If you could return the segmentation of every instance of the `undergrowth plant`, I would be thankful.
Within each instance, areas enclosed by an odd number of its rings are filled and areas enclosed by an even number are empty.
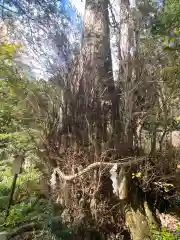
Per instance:
[[[178,228],[176,233],[170,233],[165,227],[161,227],[163,228],[159,231],[155,230],[153,230],[153,240],[180,240],[180,230],[179,232]]]

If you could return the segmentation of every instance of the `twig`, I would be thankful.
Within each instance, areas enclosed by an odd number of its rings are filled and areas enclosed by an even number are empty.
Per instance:
[[[59,169],[61,168],[56,168],[54,169],[54,173],[57,173],[61,179],[62,179],[66,181],[71,181],[76,178],[77,178],[91,170],[98,167],[103,166],[112,166],[116,164],[119,166],[130,166],[136,164],[145,160],[146,160],[146,157],[137,158],[133,158],[132,156],[132,159],[126,162],[122,162],[125,159],[121,159],[120,158],[121,162],[97,162],[91,164],[84,169],[78,173],[70,175],[66,175]]]

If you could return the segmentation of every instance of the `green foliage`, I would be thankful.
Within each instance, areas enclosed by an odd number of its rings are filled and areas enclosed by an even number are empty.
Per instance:
[[[6,225],[8,225],[8,227],[12,227],[17,226],[15,225],[19,222],[25,222],[27,218],[27,215],[22,213],[24,212],[23,211],[28,209],[32,206],[30,205],[32,204],[28,203],[27,204],[23,202],[19,204],[14,205],[16,206],[14,207],[12,207],[10,211],[9,215],[6,221]]]
[[[0,78],[1,80],[4,79],[11,81],[12,81],[16,80],[18,75],[15,70],[13,62],[13,58],[15,55],[20,46],[20,45],[15,44],[11,44],[7,42],[4,42],[0,43]]]
[[[5,60],[9,59],[11,60],[14,55],[19,47],[21,46],[16,44],[11,44],[7,42],[3,42],[0,46],[0,50],[1,60]]]
[[[51,216],[52,210],[52,206],[45,200],[39,200],[40,184],[40,180],[42,176],[41,172],[35,168],[35,163],[39,160],[34,150],[36,147],[32,137],[35,139],[38,128],[38,124],[35,124],[32,108],[27,97],[29,92],[39,92],[40,84],[39,82],[29,81],[23,76],[21,76],[16,72],[13,60],[17,50],[21,46],[5,42],[0,44],[0,124],[0,141],[1,145],[0,154],[0,219],[4,221],[5,211],[7,207],[8,200],[13,177],[11,168],[15,153],[24,153],[25,161],[22,172],[18,177],[14,197],[14,201],[7,219],[6,225],[11,228],[20,223],[33,220],[35,221],[47,217]]]
[[[153,30],[156,30],[158,33],[168,35],[166,34],[170,34],[171,31],[174,31],[174,33],[179,34],[180,29],[179,23],[180,17],[180,5],[179,0],[166,0],[168,1],[164,1],[162,9],[158,12],[155,24]]]
[[[167,231],[167,230],[166,228],[162,228],[161,231],[157,231],[153,230],[153,240],[180,240],[180,237]]]
[[[31,166],[26,169],[24,169],[17,179],[17,182],[14,197],[15,197],[13,205],[11,207],[9,215],[7,219],[6,224],[10,229],[20,223],[33,220],[38,220],[46,218],[52,215],[52,207],[48,201],[48,200],[39,199],[38,193],[36,187],[39,183],[39,182],[42,177],[40,172],[31,165]],[[0,219],[2,219],[5,215],[5,211],[7,207],[8,200],[11,186],[13,177],[12,175],[11,166],[8,162],[12,163],[12,159],[7,162],[4,162],[3,167],[4,165],[4,170],[0,172],[0,210],[1,208]]]
[[[180,37],[180,4],[179,0],[168,0],[163,2],[164,5],[160,11],[158,11],[157,15],[154,21],[154,23],[152,27],[152,31],[153,35],[163,36],[164,38],[164,46],[166,49],[170,49],[175,50],[180,48],[179,35]]]
[[[31,197],[30,199],[26,199],[26,200],[11,207],[11,209],[8,217],[6,222],[6,226],[9,228],[12,228],[20,224],[27,222],[36,221],[40,221],[45,220],[43,221],[48,221],[48,219],[52,217],[52,205],[47,201],[49,200],[40,199],[36,197]]]

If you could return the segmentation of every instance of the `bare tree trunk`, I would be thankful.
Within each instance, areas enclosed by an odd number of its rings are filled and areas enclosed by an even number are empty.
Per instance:
[[[108,92],[112,92],[114,89],[114,83],[112,75],[112,67],[110,45],[109,20],[108,9],[108,0],[99,0],[95,1],[91,0],[87,0],[85,5],[84,28],[84,33],[82,45],[83,63],[83,73],[88,73],[88,78],[84,79],[84,85],[87,87],[96,87],[93,91],[100,91],[101,97],[105,96]]]
[[[122,117],[121,121],[123,132],[122,141],[125,141],[128,150],[133,148],[133,130],[132,126],[133,120],[134,96],[137,70],[133,66],[133,61],[136,57],[138,51],[137,38],[135,27],[135,21],[131,12],[130,2],[126,0],[120,0],[120,85],[122,94],[121,103],[120,101],[122,111],[121,113]]]
[[[114,100],[114,83],[112,71],[112,66],[110,46],[109,16],[108,13],[108,0],[86,0],[84,20],[84,31],[82,43],[82,61],[81,65],[82,77],[83,78],[82,83],[84,91],[85,100],[84,104],[85,106],[92,105],[92,101],[96,102],[95,103],[92,110],[95,114],[91,113],[86,115],[86,121],[91,122],[94,118],[94,134],[90,135],[94,137],[95,149],[96,155],[100,155],[102,142],[104,141],[104,134],[107,130],[103,129],[107,124],[104,122],[107,117],[103,119],[103,111],[104,101],[108,101],[111,106],[111,112],[113,112]],[[89,141],[92,142],[92,139]]]

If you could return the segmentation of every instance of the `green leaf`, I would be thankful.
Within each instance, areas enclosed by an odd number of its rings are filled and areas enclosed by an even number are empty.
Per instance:
[[[134,175],[138,178],[141,178],[142,176],[142,172],[138,172]]]

